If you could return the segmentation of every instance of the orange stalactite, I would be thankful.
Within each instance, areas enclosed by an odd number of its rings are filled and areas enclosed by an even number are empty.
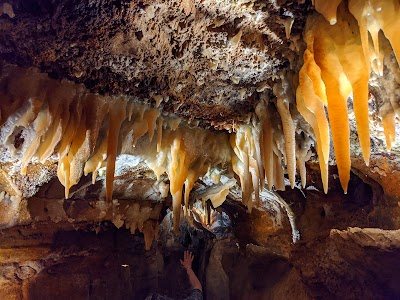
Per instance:
[[[284,177],[283,166],[282,168],[281,158],[275,153],[273,154],[274,172],[274,185],[276,190],[284,191],[285,190]]]
[[[340,3],[343,0],[315,0],[315,7],[317,11],[323,15],[328,22],[332,25],[336,23],[337,21],[336,15],[337,13],[337,8]]]
[[[116,156],[117,156],[118,142],[119,131],[122,123],[126,117],[126,101],[118,101],[114,107],[109,113],[109,124],[107,148],[107,160],[106,183],[106,198],[108,202],[112,200],[113,187],[115,166]]]
[[[174,139],[172,143],[170,155],[170,162],[167,171],[168,175],[170,179],[170,190],[172,197],[173,212],[174,224],[174,229],[175,233],[179,233],[180,214],[181,210],[182,198],[183,187],[188,174],[189,163],[188,162],[188,158],[182,144],[181,136],[177,135]]]
[[[299,73],[299,85],[302,96],[302,101],[300,104],[303,111],[304,111],[303,106],[314,115],[312,122],[306,119],[312,127],[317,138],[322,155],[322,159],[325,164],[328,162],[329,158],[330,141],[329,132],[329,127],[324,108],[323,101],[320,101],[321,97],[326,99],[325,85],[322,80],[320,68],[316,64],[314,60],[314,55],[307,49],[304,54],[304,64]],[[309,65],[316,65],[312,68],[308,68]],[[316,91],[315,86],[319,86]],[[299,112],[303,114],[298,108]]]
[[[287,170],[291,187],[292,189],[294,188],[296,172],[296,167],[295,144],[295,129],[291,115],[289,109],[289,105],[285,103],[281,97],[278,97],[277,102],[277,108],[282,120],[282,124],[284,135],[285,145],[285,149],[287,161]]]
[[[299,86],[296,92],[297,108],[302,115],[305,119],[311,126],[313,128],[314,134],[316,138],[316,149],[319,160],[320,169],[323,186],[325,194],[327,193],[328,189],[328,166],[329,154],[325,161],[321,143],[321,136],[320,132],[319,125],[315,116],[305,105],[303,97]],[[327,134],[328,142],[329,140],[329,131]],[[328,150],[329,152],[329,147]]]
[[[385,135],[386,145],[387,150],[391,151],[392,145],[395,141],[396,136],[395,121],[395,115],[394,111],[390,111],[383,116],[382,121],[383,126]]]

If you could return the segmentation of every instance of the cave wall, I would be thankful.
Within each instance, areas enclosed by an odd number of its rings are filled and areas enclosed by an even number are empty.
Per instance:
[[[165,212],[159,229],[157,241],[153,242],[150,250],[146,251],[143,233],[132,234],[124,225],[118,229],[111,221],[87,220],[74,221],[68,203],[63,206],[70,219],[51,218],[52,211],[46,211],[43,204],[55,189],[53,183],[44,187],[37,197],[27,200],[31,213],[36,215],[31,223],[2,230],[0,237],[0,252],[2,259],[0,266],[0,289],[7,299],[144,299],[151,291],[175,297],[182,296],[189,287],[185,273],[179,263],[183,250],[188,249],[195,253],[194,269],[203,285],[206,299],[328,299],[335,298],[394,299],[400,295],[397,283],[400,278],[400,229],[392,223],[391,228],[379,229],[380,220],[372,217],[379,209],[382,215],[389,205],[378,183],[366,183],[353,173],[349,187],[349,194],[345,196],[335,188],[325,197],[311,185],[304,191],[296,189],[281,193],[295,213],[297,227],[301,235],[300,241],[294,244],[288,218],[282,210],[279,214],[267,200],[248,213],[243,205],[232,199],[225,202],[221,209],[230,217],[232,229],[223,235],[217,236],[204,227],[195,227],[184,221],[180,224],[180,234],[176,237],[172,230],[172,217],[170,212]],[[77,208],[84,208],[87,200],[75,198]],[[332,185],[341,186],[337,179],[332,179]]]

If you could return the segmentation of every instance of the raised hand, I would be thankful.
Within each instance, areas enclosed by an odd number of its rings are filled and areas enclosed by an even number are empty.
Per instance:
[[[184,259],[180,261],[183,267],[187,270],[192,268],[192,264],[194,257],[192,253],[190,251],[186,250],[185,252],[184,250]]]

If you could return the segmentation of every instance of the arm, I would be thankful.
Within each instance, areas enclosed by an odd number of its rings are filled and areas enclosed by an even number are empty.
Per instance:
[[[188,275],[191,286],[195,289],[202,291],[202,286],[199,280],[196,275],[192,269],[192,262],[194,258],[193,254],[191,252],[187,251],[184,252],[184,257],[183,262],[181,259],[180,261],[182,265],[186,270]]]

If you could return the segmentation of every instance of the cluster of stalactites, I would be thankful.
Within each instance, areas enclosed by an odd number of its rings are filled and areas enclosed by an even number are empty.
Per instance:
[[[294,188],[296,177],[296,161],[303,188],[306,184],[306,172],[305,163],[309,158],[311,153],[310,149],[312,141],[307,131],[302,128],[295,120],[296,109],[294,106],[294,98],[291,91],[292,86],[287,80],[283,80],[274,86],[274,92],[277,97],[275,106],[270,103],[268,99],[263,99],[256,108],[256,112],[259,122],[255,122],[251,125],[239,125],[235,134],[231,136],[231,145],[236,155],[232,157],[232,164],[234,172],[239,175],[242,191],[242,200],[251,212],[252,204],[252,194],[253,192],[257,203],[259,200],[259,191],[264,187],[265,181],[270,189],[285,190],[284,174],[287,173],[291,187]],[[276,114],[280,115],[280,122],[277,117]]]
[[[400,5],[397,0],[381,1],[365,1],[349,0],[349,12],[343,3],[339,5],[340,1],[320,1],[315,1],[316,8],[326,19],[318,14],[311,15],[307,21],[304,37],[307,47],[304,53],[304,63],[299,73],[299,86],[296,93],[297,108],[313,129],[316,139],[316,146],[321,168],[321,175],[325,189],[327,188],[329,148],[329,128],[325,113],[325,107],[327,108],[340,180],[343,190],[347,193],[351,165],[350,158],[350,135],[347,102],[352,93],[358,136],[365,163],[369,165],[370,151],[370,138],[368,104],[368,82],[371,68],[378,73],[382,73],[383,67],[383,61],[382,54],[379,50],[378,33],[381,29],[390,42],[398,59],[400,54],[400,40],[394,36],[400,25]],[[382,118],[387,138],[387,148],[390,149],[395,136],[394,114],[388,114]],[[370,50],[368,31],[371,35],[374,47]]]
[[[263,188],[266,179],[270,188],[285,190],[284,173],[287,173],[293,189],[296,172],[296,159],[304,187],[305,183],[305,163],[310,145],[306,139],[295,139],[297,125],[293,120],[294,98],[291,86],[284,80],[274,87],[277,98],[274,112],[278,115],[278,121],[273,120],[270,106],[266,99],[256,108],[260,122],[255,122],[251,125],[240,125],[229,141],[229,135],[225,132],[217,132],[180,125],[180,119],[171,119],[160,115],[160,111],[128,102],[126,99],[101,96],[89,93],[81,86],[66,82],[59,82],[33,70],[25,70],[5,65],[1,70],[3,75],[0,81],[2,101],[0,107],[2,121],[0,135],[12,154],[21,159],[21,172],[26,175],[28,164],[34,159],[44,163],[51,155],[58,160],[57,176],[65,188],[65,197],[68,198],[71,187],[78,183],[82,175],[91,174],[94,183],[100,168],[106,167],[106,198],[111,201],[112,195],[116,156],[122,153],[141,156],[158,177],[166,173],[170,181],[169,187],[173,201],[174,229],[178,232],[181,208],[183,203],[185,214],[190,214],[189,203],[189,195],[197,180],[211,170],[229,167],[228,163],[232,162],[233,170],[239,176],[243,193],[243,202],[251,211],[253,203],[253,192],[258,203],[259,197],[259,190]],[[220,183],[220,176],[213,176],[216,187],[199,196],[203,201],[209,199],[215,208],[222,204],[236,180],[232,179]],[[21,145],[14,142],[19,139],[23,141]]]
[[[26,70],[11,66],[3,66],[1,70],[0,87],[0,127],[0,135],[4,144],[9,148],[10,153],[21,160],[21,173],[26,175],[29,162],[36,160],[43,163],[53,155],[58,161],[57,176],[65,188],[65,197],[68,198],[71,187],[77,184],[82,176],[92,173],[94,183],[100,168],[106,167],[106,199],[110,201],[112,197],[116,157],[121,153],[136,154],[142,156],[158,177],[167,172],[170,182],[170,191],[173,199],[174,227],[177,232],[179,223],[183,188],[186,211],[188,207],[189,194],[195,182],[212,167],[222,166],[231,161],[231,151],[228,135],[224,133],[217,133],[198,128],[179,126],[180,119],[161,116],[159,110],[132,103],[123,98],[114,98],[87,93],[82,86],[50,79],[34,70]],[[138,140],[146,135],[145,147],[138,145]],[[23,141],[19,146],[16,140]]]
[[[134,203],[126,206],[125,209],[116,201],[107,208],[112,207],[113,212],[111,220],[116,227],[119,228],[124,225],[133,235],[137,230],[144,234],[145,249],[150,250],[153,240],[158,240],[158,231],[159,225],[158,218],[161,211],[161,205],[149,206],[142,206],[138,203]],[[117,208],[113,207],[118,204]]]
[[[226,163],[231,161],[231,150],[228,140],[228,135],[222,132],[220,133],[212,132],[198,128],[189,128],[185,126],[177,128],[175,131],[166,131],[163,137],[161,144],[153,155],[145,155],[147,165],[153,170],[158,178],[163,174],[167,173],[170,180],[170,190],[172,197],[173,207],[174,229],[177,233],[179,224],[182,201],[182,195],[184,199],[185,214],[189,214],[189,195],[196,181],[207,173],[211,168],[218,167],[223,168]],[[213,202],[216,206],[225,200],[227,195],[226,193]],[[216,183],[220,182],[218,178]]]
[[[119,142],[119,133],[122,123],[129,121],[136,138],[147,132],[152,137],[160,111],[152,109],[146,110],[145,106],[132,104],[123,99],[117,99],[86,93],[83,87],[66,82],[59,82],[33,70],[25,70],[10,66],[4,66],[2,70],[1,91],[1,135],[5,144],[9,146],[12,154],[20,151],[21,163],[21,173],[26,174],[28,165],[34,158],[43,163],[55,153],[58,157],[58,165],[57,174],[60,181],[65,187],[65,195],[68,199],[70,187],[78,183],[83,174],[93,173],[94,180],[100,167],[107,164],[106,195],[107,199],[111,201],[115,166]],[[16,150],[14,141],[18,135],[24,141]]]
[[[382,31],[385,36],[389,41],[398,60],[400,59],[400,40],[397,35],[400,24],[400,20],[399,16],[400,10],[400,2],[397,0],[348,0],[348,9],[358,22],[363,54],[367,64],[378,74],[383,75],[383,57],[379,45],[379,32]],[[333,26],[337,21],[338,7],[342,0],[334,0],[330,1],[320,0],[313,0],[314,4],[317,11],[322,14],[329,23]],[[372,45],[368,41],[371,37]]]

